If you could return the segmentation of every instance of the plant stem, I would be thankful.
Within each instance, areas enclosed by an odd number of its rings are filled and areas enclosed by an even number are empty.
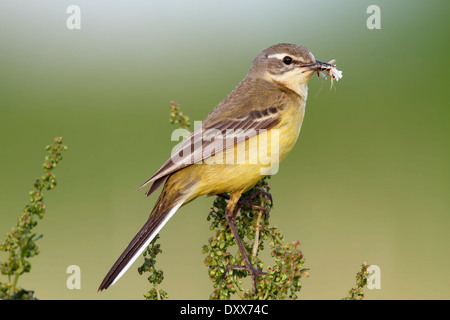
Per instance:
[[[255,238],[252,251],[252,257],[256,257],[258,249],[259,241],[259,235],[261,227],[260,224],[260,220],[262,213],[262,212],[260,209],[256,222],[255,229]]]
[[[19,273],[15,273],[14,280],[11,287],[10,292],[10,296],[12,297],[15,293],[16,286],[19,278]]]

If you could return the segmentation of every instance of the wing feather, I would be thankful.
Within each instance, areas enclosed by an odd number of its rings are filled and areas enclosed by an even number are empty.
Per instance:
[[[214,124],[204,128],[201,126],[196,130],[185,140],[180,145],[172,155],[154,175],[138,188],[140,189],[153,182],[155,183],[146,194],[148,196],[158,188],[167,179],[162,179],[172,173],[190,165],[207,159],[220,151],[233,144],[231,140],[240,141],[243,139],[249,139],[256,135],[261,130],[268,130],[274,127],[280,121],[279,116],[279,112],[273,112],[273,106],[271,111],[263,112],[251,112],[246,116],[235,119],[229,119]],[[215,152],[203,154],[206,148]],[[279,106],[276,110],[281,110],[283,106]]]
[[[151,183],[155,184],[146,192],[147,197],[164,183],[169,175],[188,166],[205,160],[230,146],[234,146],[231,140],[238,141],[243,138],[248,139],[256,135],[262,130],[269,130],[280,122],[280,112],[285,108],[288,98],[285,92],[281,92],[270,83],[264,82],[250,87],[267,86],[267,88],[254,93],[247,90],[249,86],[239,84],[228,97],[223,100],[194,131],[182,142],[171,156],[152,177],[139,187],[139,190]],[[245,88],[246,92],[239,92]],[[241,101],[245,97],[247,101]]]

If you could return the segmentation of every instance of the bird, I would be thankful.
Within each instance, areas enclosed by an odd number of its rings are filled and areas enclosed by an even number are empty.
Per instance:
[[[145,249],[177,210],[202,195],[229,195],[225,213],[227,222],[235,238],[244,262],[245,266],[230,266],[250,272],[254,283],[254,278],[264,272],[252,266],[234,225],[234,210],[242,194],[251,189],[264,175],[272,175],[277,172],[280,161],[284,159],[294,146],[298,138],[304,117],[308,90],[308,83],[312,75],[327,70],[331,76],[338,80],[342,75],[333,65],[316,60],[312,53],[304,46],[286,43],[279,43],[262,50],[253,61],[249,70],[244,78],[206,117],[175,150],[167,161],[145,182],[138,188],[150,187],[144,195],[149,196],[162,186],[162,190],[147,220],[105,276],[99,287],[100,292],[118,281]]]

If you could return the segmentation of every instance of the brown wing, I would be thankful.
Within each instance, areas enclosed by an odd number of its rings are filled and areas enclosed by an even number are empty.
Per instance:
[[[183,141],[171,156],[152,177],[139,187],[140,189],[152,183],[154,183],[146,193],[147,197],[161,186],[172,173],[195,163],[199,163],[204,160],[223,150],[228,146],[232,146],[243,139],[249,139],[257,134],[261,130],[269,130],[279,123],[280,119],[280,112],[284,107],[286,103],[286,96],[283,92],[275,91],[272,86],[266,90],[260,90],[259,96],[250,92],[239,92],[240,88],[243,87],[241,82],[228,97],[211,112],[202,124],[191,133],[187,139]],[[246,97],[247,101],[239,101],[241,97]],[[212,152],[205,152],[205,150],[212,150]]]

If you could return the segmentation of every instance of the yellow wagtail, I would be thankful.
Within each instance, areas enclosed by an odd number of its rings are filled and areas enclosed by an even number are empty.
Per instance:
[[[292,149],[298,137],[304,116],[308,81],[315,72],[327,70],[332,78],[338,79],[343,76],[333,65],[315,60],[311,52],[303,46],[288,44],[277,44],[264,50],[255,58],[247,75],[234,89],[178,147],[172,155],[155,174],[139,188],[152,184],[146,194],[148,196],[164,184],[162,191],[147,221],[112,267],[100,285],[99,290],[106,289],[120,278],[149,244],[154,237],[181,206],[202,195],[230,194],[226,210],[226,219],[233,233],[246,266],[231,266],[249,271],[254,282],[255,275],[262,273],[252,266],[234,225],[234,209],[242,193],[252,188],[264,175],[273,174],[278,168],[278,164]]]

